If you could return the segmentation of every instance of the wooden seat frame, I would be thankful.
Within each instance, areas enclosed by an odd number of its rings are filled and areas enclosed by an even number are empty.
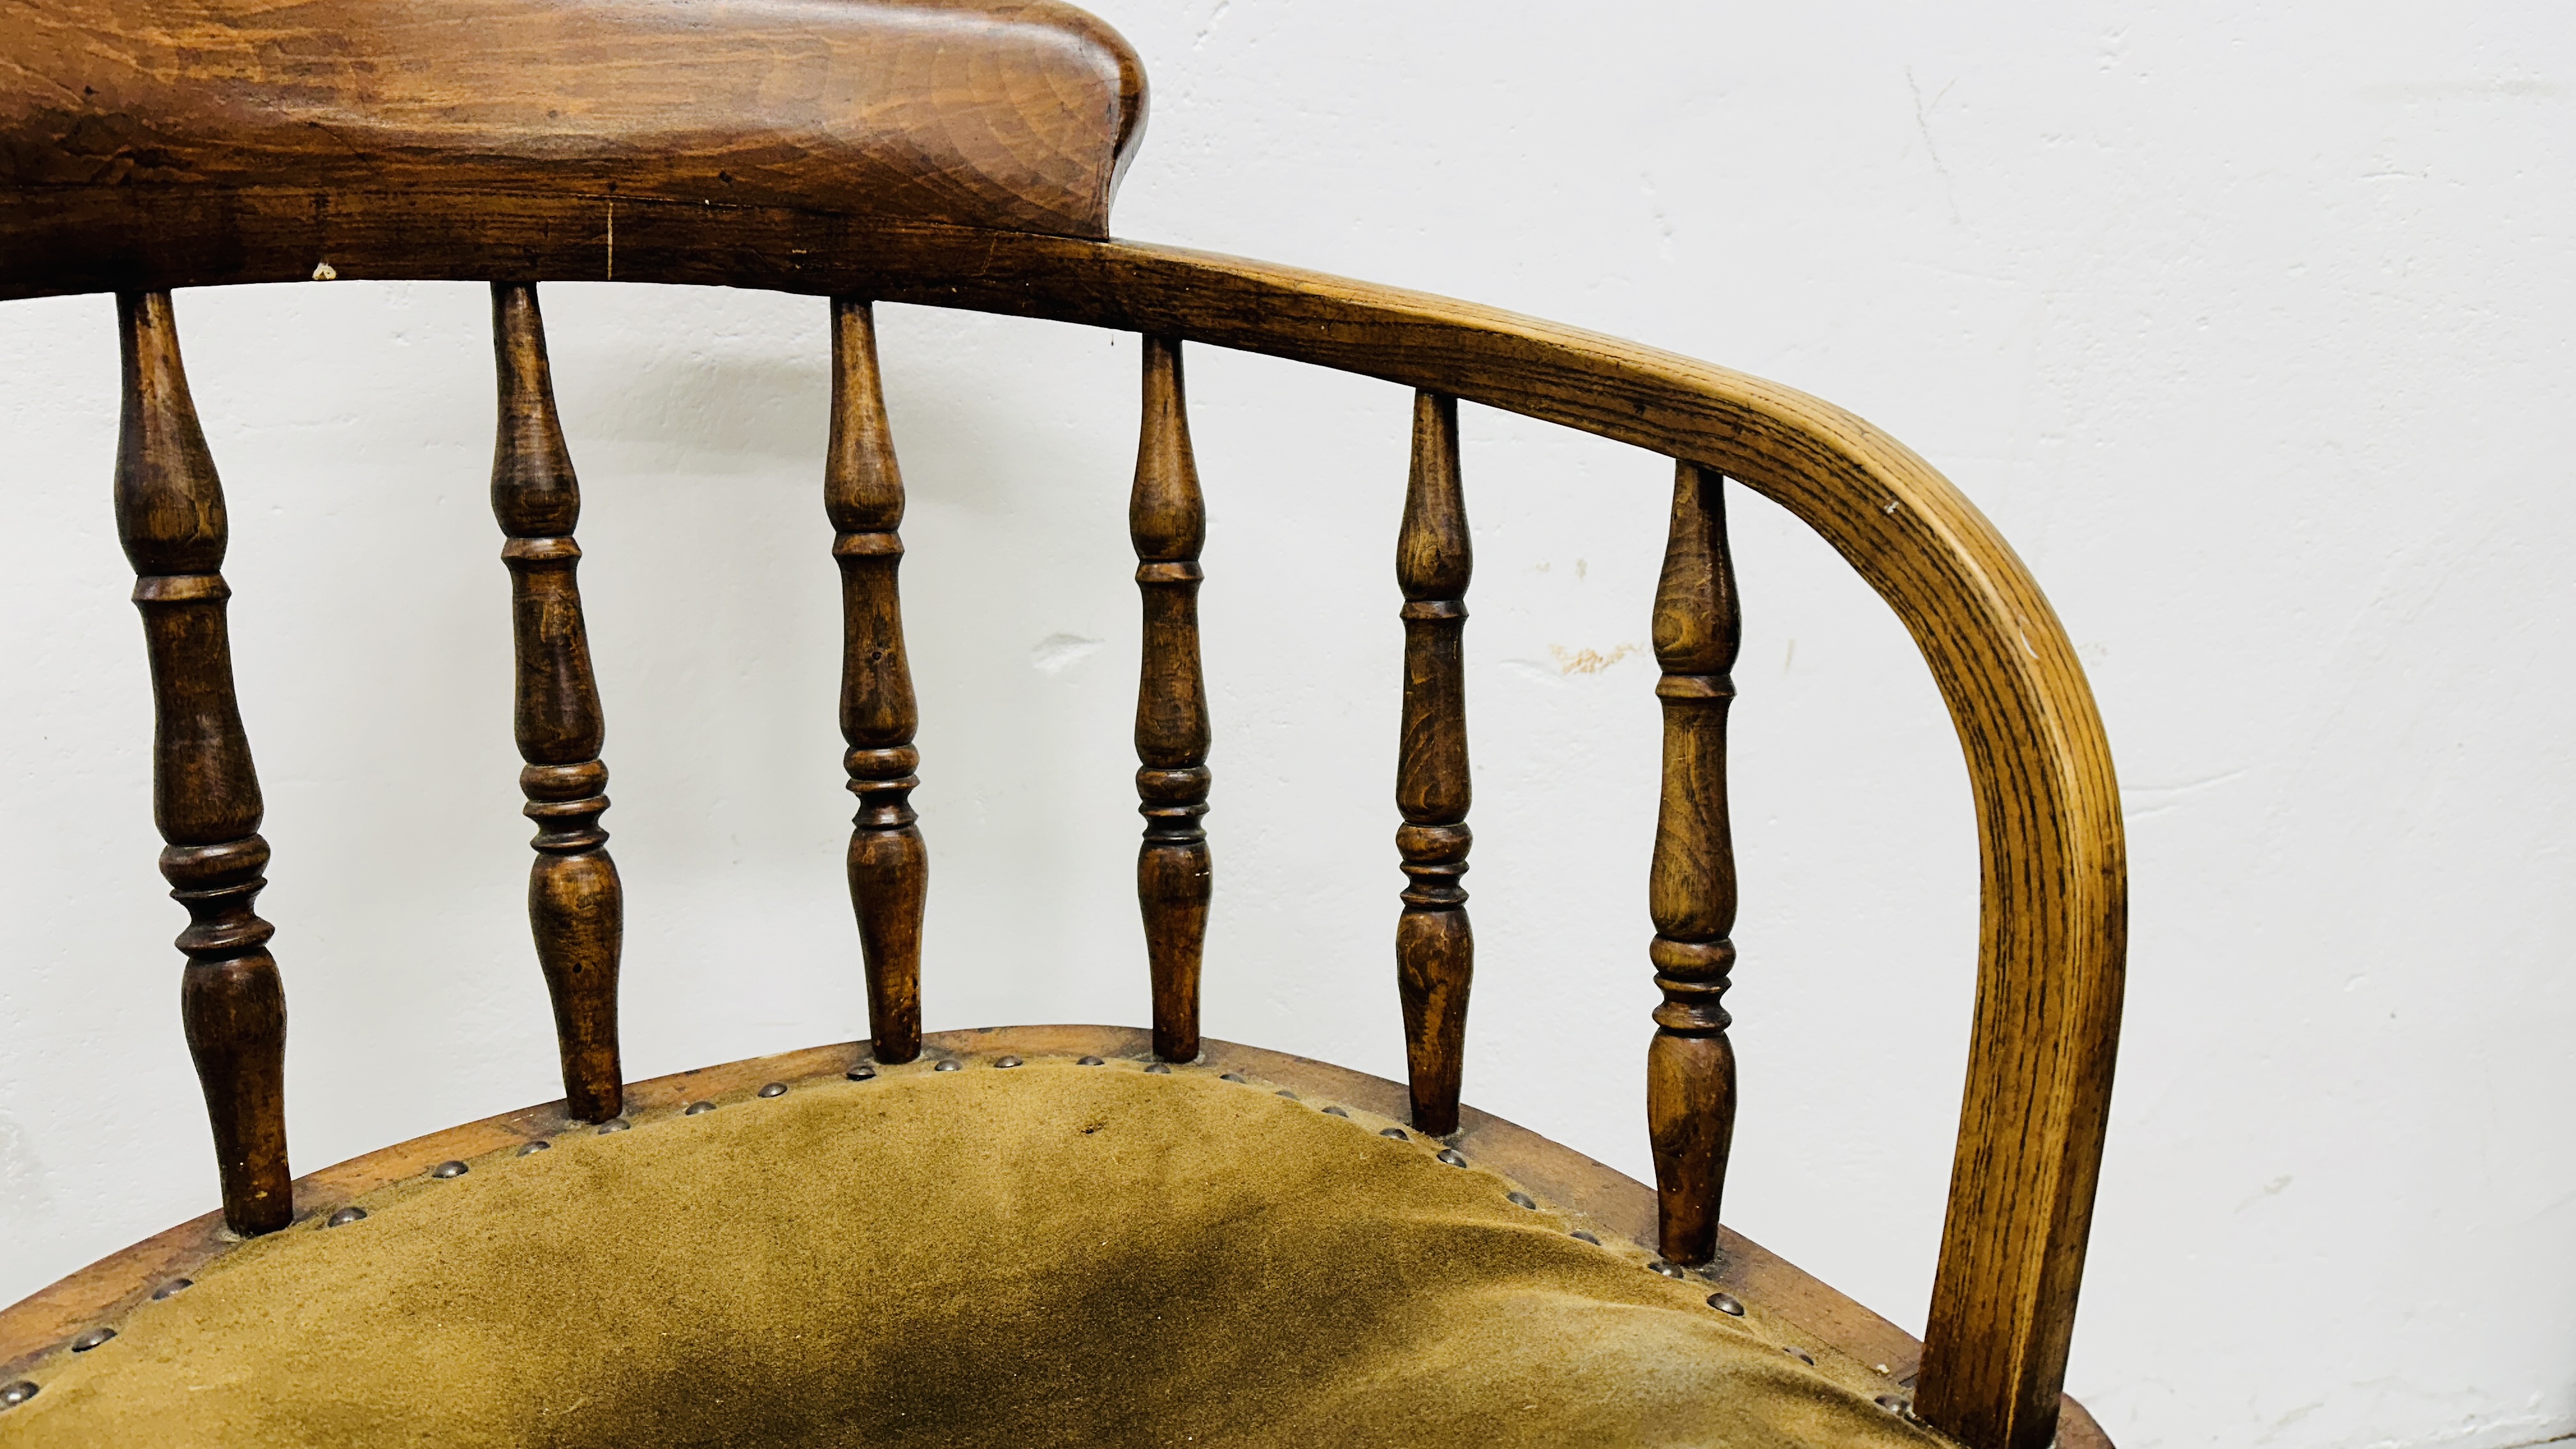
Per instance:
[[[1076,10],[989,0],[888,0],[716,6],[717,19],[636,0],[322,0],[279,13],[244,0],[6,0],[0,43],[19,68],[0,98],[0,299],[115,290],[123,319],[127,399],[116,496],[155,671],[157,812],[173,891],[190,910],[183,1008],[214,1123],[230,1230],[252,1234],[537,1125],[658,1111],[706,1085],[847,1068],[856,1048],[830,1048],[630,1087],[618,1071],[614,1007],[621,891],[606,852],[599,713],[574,579],[578,496],[548,382],[535,284],[575,278],[749,287],[834,298],[835,423],[825,488],[847,611],[842,721],[860,810],[849,854],[878,1061],[920,1053],[917,967],[926,851],[907,800],[919,759],[895,587],[902,499],[876,373],[870,303],[930,304],[1133,331],[1149,341],[1133,527],[1147,627],[1139,703],[1140,887],[1155,982],[1152,1051],[1167,1062],[1228,1060],[1292,1085],[1315,1083],[1467,1141],[1665,1255],[1804,1306],[1816,1331],[1912,1385],[1911,1413],[1974,1449],[2031,1449],[2100,1435],[2060,1394],[2108,1112],[2125,955],[2125,841],[2108,745],[2076,654],[2033,579],[1987,520],[1928,463],[1856,417],[1794,390],[1655,349],[1479,306],[1241,259],[1107,238],[1108,202],[1143,130],[1144,72],[1122,40]],[[493,281],[502,420],[493,487],[517,604],[522,782],[539,829],[530,905],[564,1050],[566,1101],[440,1134],[289,1184],[282,1112],[283,994],[253,902],[269,855],[224,637],[223,501],[178,361],[172,288],[338,278]],[[1949,707],[1967,759],[1978,826],[1982,899],[1974,1028],[1938,1272],[1920,1355],[1908,1337],[1717,1225],[1735,1090],[1723,1007],[1736,896],[1724,803],[1724,724],[1738,625],[1722,520],[1726,478],[1782,504],[1840,552],[1906,624]],[[1398,555],[1408,666],[1398,799],[1406,907],[1397,942],[1412,1075],[1407,1092],[1335,1068],[1198,1039],[1196,990],[1209,889],[1207,734],[1194,608],[1204,523],[1182,401],[1184,342],[1261,352],[1416,388],[1415,459]],[[1469,847],[1460,637],[1470,562],[1454,432],[1462,398],[1647,448],[1678,461],[1673,531],[1655,613],[1667,764],[1650,899],[1661,1006],[1648,1063],[1658,1194],[1457,1103],[1471,947],[1459,881]],[[213,1216],[127,1250],[0,1315],[0,1365],[24,1365],[221,1242]],[[1101,1027],[931,1037],[931,1050],[1144,1049],[1144,1040]]]

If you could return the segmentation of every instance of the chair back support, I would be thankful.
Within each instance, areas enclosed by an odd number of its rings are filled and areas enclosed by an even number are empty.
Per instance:
[[[1664,1255],[1694,1265],[1715,1256],[1737,1076],[1725,1008],[1737,897],[1726,801],[1726,722],[1741,626],[1723,519],[1729,478],[1781,503],[1840,551],[1907,624],[1952,711],[1972,779],[1983,871],[1979,974],[1969,1071],[1916,1408],[1929,1423],[1977,1449],[2042,1449],[2053,1435],[2107,1112],[2125,953],[2125,849],[2108,747],[2074,650],[2027,571],[1977,510],[1923,460],[1857,418],[1797,392],[1653,349],[1461,303],[1238,259],[1105,240],[1108,203],[1144,116],[1143,70],[1121,39],[1077,10],[1008,0],[390,0],[46,0],[0,0],[0,43],[17,69],[0,91],[0,298],[117,291],[125,370],[115,512],[136,577],[156,700],[155,801],[164,872],[186,910],[182,1009],[213,1125],[227,1221],[247,1235],[293,1220],[282,1106],[284,995],[255,902],[268,860],[257,781],[234,698],[225,621],[224,501],[179,361],[171,288],[353,277],[490,281],[500,404],[491,495],[514,599],[517,739],[534,845],[529,915],[556,1017],[569,1116],[605,1123],[622,1111],[616,1004],[623,893],[606,847],[603,727],[577,587],[579,491],[552,397],[536,284],[557,278],[731,284],[830,297],[834,395],[823,495],[845,600],[841,724],[857,811],[847,861],[877,1059],[901,1063],[920,1051],[919,966],[928,854],[909,799],[921,758],[897,592],[904,496],[878,375],[871,303],[889,299],[1121,328],[1144,337],[1141,434],[1129,514],[1145,628],[1136,720],[1139,866],[1158,1056],[1196,1058],[1201,954],[1211,896],[1209,721],[1196,611],[1206,519],[1186,424],[1183,342],[1256,350],[1415,388],[1414,446],[1395,558],[1405,656],[1395,852],[1405,881],[1395,947],[1416,1127],[1455,1131],[1474,949],[1462,881],[1472,840],[1462,645],[1472,561],[1457,438],[1461,397],[1633,444],[1677,460],[1670,533],[1652,620],[1666,738],[1644,944],[1662,997],[1645,1063]]]
[[[1404,1017],[1413,1121],[1424,1131],[1443,1136],[1455,1130],[1463,1066],[1464,1022],[1472,973],[1473,943],[1461,884],[1472,836],[1465,822],[1471,799],[1464,697],[1463,632],[1473,553],[1464,510],[1455,399],[1426,391],[1416,395],[1412,458],[1397,547],[1397,579],[1403,595],[1404,678],[1396,796],[1403,822],[1396,839],[1406,883],[1396,942],[1399,991]]]
[[[918,718],[904,646],[896,577],[903,550],[898,531],[906,503],[879,380],[871,307],[863,301],[840,297],[833,302],[832,420],[825,476],[826,513],[836,532],[833,548],[843,582],[844,651],[840,712],[849,788],[861,801],[847,855],[847,871],[861,938],[874,1053],[880,1062],[912,1061],[920,1050],[918,963],[927,881],[927,851],[909,800],[920,756],[912,744]]]
[[[492,290],[498,417],[490,501],[505,538],[501,556],[511,575],[514,636],[514,735],[525,765],[520,778],[527,816],[537,823],[528,907],[539,961],[553,1005],[570,1117],[603,1122],[623,1110],[615,995],[622,934],[622,888],[601,825],[608,774],[599,758],[605,732],[575,575],[581,552],[573,537],[580,510],[578,485],[559,423],[534,285],[498,283]]]
[[[1200,657],[1196,604],[1203,573],[1198,561],[1206,532],[1205,510],[1188,435],[1179,341],[1174,337],[1145,338],[1140,440],[1129,514],[1143,614],[1142,658],[1134,737],[1140,810],[1147,822],[1138,860],[1138,890],[1149,954],[1156,1054],[1168,1061],[1189,1061],[1199,1052],[1198,981],[1212,879],[1210,852],[1202,825],[1212,778],[1206,763],[1212,735]]]

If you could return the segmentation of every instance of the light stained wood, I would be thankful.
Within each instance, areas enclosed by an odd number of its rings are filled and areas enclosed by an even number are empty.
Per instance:
[[[842,298],[832,302],[833,370],[832,421],[825,480],[826,512],[836,531],[833,551],[842,579],[844,641],[840,709],[850,790],[860,801],[845,865],[861,939],[873,1044],[878,1061],[903,1064],[918,1055],[921,1029],[919,967],[928,871],[927,850],[908,799],[916,786],[918,713],[906,656],[897,578],[904,550],[898,531],[906,501],[884,404],[871,307],[865,300]]]
[[[1402,819],[1396,839],[1407,881],[1396,938],[1397,976],[1405,1026],[1412,1123],[1425,1133],[1444,1136],[1457,1130],[1474,943],[1461,879],[1473,838],[1465,821],[1471,801],[1465,706],[1463,639],[1472,556],[1460,472],[1456,401],[1435,392],[1416,395],[1411,464],[1396,556],[1405,642],[1403,695],[1396,793]]]
[[[1175,338],[1144,337],[1140,441],[1129,512],[1143,614],[1141,670],[1134,736],[1140,767],[1135,778],[1146,823],[1138,860],[1138,891],[1148,948],[1156,1050],[1165,1061],[1188,1062],[1198,1056],[1200,971],[1212,885],[1211,856],[1203,826],[1212,776],[1206,764],[1211,734],[1200,656],[1196,599],[1204,576],[1199,560],[1206,529],[1205,511],[1189,438],[1180,349]]]
[[[1689,1266],[1709,1263],[1717,1252],[1722,1195],[1737,1104],[1736,1060],[1726,1030],[1732,1019],[1721,1003],[1736,953],[1730,937],[1739,902],[1727,807],[1726,727],[1742,627],[1725,531],[1721,475],[1686,461],[1678,465],[1668,542],[1654,608],[1652,638],[1662,671],[1657,690],[1664,718],[1662,794],[1650,870],[1649,909],[1657,932],[1649,951],[1662,997],[1647,1063],[1648,1117],[1659,1195],[1659,1240],[1666,1257]]]
[[[281,1230],[294,1214],[283,1110],[285,1003],[280,975],[267,945],[275,929],[254,910],[271,850],[258,831],[265,809],[234,691],[227,620],[228,587],[220,572],[229,536],[223,492],[189,392],[168,293],[119,295],[123,396],[114,496],[118,533],[137,576],[133,599],[142,616],[155,696],[153,814],[166,845],[159,866],[191,920],[175,942],[187,958],[181,989],[181,1015],[209,1114],[227,1225],[245,1237]]]
[[[598,1122],[622,1111],[622,1078],[617,1025],[617,987],[622,944],[622,886],[599,819],[607,808],[604,727],[575,572],[582,552],[572,537],[580,508],[578,486],[556,412],[535,284],[494,283],[492,293],[499,414],[491,489],[493,510],[507,538],[501,555],[512,577],[515,661],[515,737],[526,766],[520,776],[526,815],[537,823],[527,902],[536,949],[552,1002],[568,1108],[576,1120]]]

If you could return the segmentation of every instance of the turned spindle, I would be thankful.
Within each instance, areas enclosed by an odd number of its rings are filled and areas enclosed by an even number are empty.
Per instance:
[[[1212,776],[1206,766],[1210,730],[1199,648],[1197,610],[1206,516],[1188,435],[1179,340],[1144,337],[1141,435],[1130,505],[1130,531],[1137,556],[1143,618],[1142,665],[1135,727],[1140,811],[1146,820],[1138,864],[1138,888],[1151,968],[1154,1050],[1163,1061],[1187,1062],[1199,1051],[1199,977],[1211,888],[1210,855],[1202,823]]]
[[[1404,595],[1405,669],[1396,799],[1404,821],[1396,836],[1407,884],[1397,930],[1397,973],[1405,1025],[1413,1123],[1424,1133],[1444,1136],[1457,1130],[1466,1014],[1472,975],[1473,939],[1461,883],[1472,838],[1465,821],[1471,798],[1466,735],[1462,644],[1472,553],[1463,504],[1455,399],[1426,392],[1417,394],[1411,465],[1397,551],[1397,577]]]
[[[1738,904],[1725,781],[1725,729],[1740,638],[1740,615],[1724,531],[1720,474],[1686,462],[1678,466],[1668,545],[1653,612],[1652,642],[1663,672],[1657,688],[1664,720],[1662,795],[1650,870],[1650,912],[1657,932],[1649,951],[1662,997],[1648,1059],[1648,1117],[1658,1187],[1660,1248],[1668,1260],[1688,1266],[1709,1263],[1716,1255],[1721,1197],[1736,1106],[1736,1064],[1726,1030],[1732,1020],[1721,1004],[1735,953],[1729,938]]]
[[[542,321],[534,284],[495,282],[492,291],[499,416],[491,489],[492,506],[506,539],[501,555],[512,577],[516,674],[514,721],[526,815],[537,823],[528,895],[530,922],[556,1020],[568,1115],[576,1121],[606,1121],[623,1108],[615,1000],[622,936],[622,889],[601,825],[608,771],[599,758],[605,732],[575,575],[581,551],[572,537],[580,508],[578,487],[554,403]]]
[[[216,1148],[226,1224],[238,1234],[255,1235],[284,1228],[293,1214],[283,1114],[284,995],[276,964],[266,946],[275,929],[254,911],[270,849],[258,832],[264,808],[233,684],[226,611],[230,590],[219,573],[229,536],[223,493],[185,380],[168,293],[118,294],[124,392],[113,502],[120,538],[138,579],[132,596],[143,619],[155,701],[154,806],[156,824],[166,843],[159,866],[191,920],[175,943],[186,956],[181,995],[185,1035],[201,1082]]]
[[[869,301],[841,297],[832,301],[833,349],[832,421],[825,484],[827,514],[836,531],[833,551],[842,579],[844,649],[839,713],[849,786],[859,803],[847,855],[848,882],[861,939],[874,1054],[880,1063],[904,1063],[918,1056],[920,1037],[919,960],[927,880],[927,853],[908,797],[917,784],[917,709],[907,663],[898,590],[904,493],[884,404]]]

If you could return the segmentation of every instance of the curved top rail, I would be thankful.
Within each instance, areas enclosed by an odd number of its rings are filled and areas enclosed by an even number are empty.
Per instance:
[[[18,193],[109,186],[145,195],[293,188],[310,192],[323,222],[338,192],[434,184],[465,189],[807,206],[958,224],[1094,237],[1105,235],[1110,198],[1142,125],[1146,82],[1135,52],[1101,21],[1052,0],[390,0],[0,0],[0,185]]]
[[[600,279],[731,285],[969,308],[1175,336],[1332,367],[1504,408],[1716,468],[1789,508],[1840,552],[1905,622],[1945,698],[1966,754],[1979,830],[1982,889],[1978,985],[1966,1086],[1917,1404],[1925,1419],[1978,1449],[2046,1449],[2054,1429],[2098,1171],[2118,1034],[2126,940],[2126,845],[2107,741],[2075,651],[2033,578],[1988,520],[1927,462],[1861,419],[1801,392],[1650,347],[1449,299],[1244,260],[1176,249],[753,206],[621,203],[612,265],[586,198],[431,190],[339,192],[326,228],[306,192],[248,190],[202,206],[104,188],[0,195],[0,296],[303,279],[326,259],[341,277]]]

